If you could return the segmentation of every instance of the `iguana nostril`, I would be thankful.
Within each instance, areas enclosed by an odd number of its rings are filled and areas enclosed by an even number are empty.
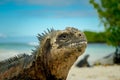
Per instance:
[[[78,34],[78,36],[81,36],[81,34]]]

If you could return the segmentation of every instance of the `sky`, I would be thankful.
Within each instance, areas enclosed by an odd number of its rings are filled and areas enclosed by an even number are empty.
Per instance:
[[[89,0],[0,0],[0,38],[13,37],[22,37],[31,36],[35,36],[39,33],[41,33],[48,28],[53,28],[57,30],[59,29],[61,30],[66,28],[64,27],[74,27],[79,29],[82,31],[88,30],[93,31],[98,31],[96,32],[103,31],[104,29],[104,28],[100,22],[97,13],[93,7],[89,2]]]

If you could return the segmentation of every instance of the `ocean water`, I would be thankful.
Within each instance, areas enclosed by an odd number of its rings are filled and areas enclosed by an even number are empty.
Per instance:
[[[0,61],[1,61],[10,57],[20,54],[24,53],[31,54],[32,50],[30,49],[35,49],[35,46],[38,44],[36,43],[0,43]],[[115,50],[115,48],[111,46],[109,46],[105,44],[93,43],[95,44],[88,44],[88,45],[85,52],[82,56],[79,57],[79,59],[83,58],[86,54],[89,54],[90,55],[89,60],[90,61],[94,61],[95,60],[103,57],[110,54],[111,52],[112,54]]]
[[[108,44],[102,43],[91,43],[90,45],[89,43],[84,54],[82,56],[81,55],[79,59],[81,59],[87,54],[89,54],[90,55],[88,59],[89,62],[92,63],[97,60],[102,58],[110,54],[115,52],[115,47],[111,46],[106,45]]]
[[[0,43],[0,61],[5,60],[3,59],[8,59],[8,58],[16,56],[16,55],[26,53],[27,54],[31,54],[33,48],[34,51],[36,44],[37,43]]]

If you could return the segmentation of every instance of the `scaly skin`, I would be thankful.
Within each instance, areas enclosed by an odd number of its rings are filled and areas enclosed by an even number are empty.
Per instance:
[[[40,44],[37,49],[36,49],[34,53],[35,53],[35,58],[33,59],[31,59],[31,61],[26,68],[23,68],[19,69],[19,67],[18,66],[14,67],[11,67],[9,70],[5,71],[2,73],[5,77],[1,78],[4,80],[5,78],[11,80],[45,80],[66,80],[68,73],[71,67],[78,57],[83,54],[85,50],[87,45],[87,41],[85,36],[84,33],[75,28],[71,27],[68,27],[64,30],[53,30],[52,28],[51,32],[49,29],[47,33],[46,32],[41,35],[39,33],[38,39],[40,40]],[[17,74],[12,75],[8,77],[4,75],[4,74],[8,72],[10,73],[10,69],[14,72],[13,73],[17,70],[19,70],[17,73]],[[15,71],[14,69],[15,67],[16,69]]]

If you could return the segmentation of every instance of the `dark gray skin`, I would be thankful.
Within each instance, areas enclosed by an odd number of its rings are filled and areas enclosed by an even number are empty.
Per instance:
[[[79,67],[90,67],[90,65],[88,61],[89,55],[88,54],[84,56],[84,58],[79,61],[76,66]]]
[[[28,67],[27,65],[27,68],[20,69],[17,74],[18,75],[14,74],[11,74],[8,79],[11,80],[34,80],[32,79],[41,80],[66,80],[68,73],[71,67],[78,57],[83,54],[85,50],[87,45],[87,41],[85,36],[84,33],[75,28],[71,27],[68,27],[64,30],[48,30],[48,33],[45,32],[45,34],[37,36],[40,41],[40,45],[35,52],[35,58],[31,63],[30,62]],[[12,71],[14,72],[20,68],[17,66],[16,65],[16,70]],[[11,67],[11,71],[12,70],[15,68]],[[4,77],[3,79],[5,79]]]

